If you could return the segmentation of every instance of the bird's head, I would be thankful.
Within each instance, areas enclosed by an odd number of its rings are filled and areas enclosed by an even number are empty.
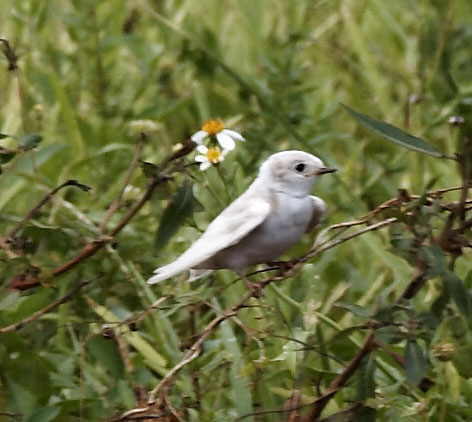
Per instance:
[[[262,165],[260,169],[259,176],[263,182],[275,190],[293,194],[293,196],[308,195],[316,181],[318,176],[323,174],[335,172],[337,169],[326,167],[321,159],[311,154],[302,151],[292,150],[290,151],[285,151],[274,154],[267,159]]]

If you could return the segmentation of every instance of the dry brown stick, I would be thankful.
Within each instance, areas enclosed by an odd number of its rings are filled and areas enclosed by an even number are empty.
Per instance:
[[[8,239],[12,239],[24,224],[30,219],[34,217],[36,213],[40,210],[42,206],[46,203],[60,190],[65,187],[70,186],[75,186],[85,191],[90,190],[90,187],[80,183],[76,180],[70,179],[53,189],[44,196],[27,214],[9,233],[7,237]]]
[[[9,41],[1,36],[0,41],[0,43],[2,46],[3,53],[8,63],[8,69],[9,71],[13,71],[17,69],[18,67],[18,56],[10,45]]]
[[[129,211],[122,219],[113,230],[110,231],[109,235],[103,237],[85,245],[81,251],[72,259],[53,270],[53,276],[56,277],[64,273],[95,253],[107,243],[112,240],[114,236],[120,232],[123,228],[134,216],[138,212],[151,196],[156,186],[169,178],[156,176],[149,180],[147,189],[142,197]]]
[[[4,334],[12,332],[17,330],[21,328],[26,324],[41,317],[43,315],[60,305],[70,300],[76,292],[93,281],[95,280],[92,280],[81,282],[74,286],[70,291],[60,298],[52,302],[43,308],[23,319],[7,326],[0,328],[0,334]]]
[[[362,347],[349,363],[330,385],[327,391],[320,396],[313,404],[309,412],[302,421],[305,422],[313,422],[317,420],[321,413],[328,403],[331,398],[336,394],[338,390],[344,386],[345,384],[355,372],[359,366],[362,359],[378,346],[374,343],[374,331],[372,328],[367,334],[366,338]]]
[[[132,175],[136,168],[139,162],[140,156],[144,145],[147,138],[145,134],[142,132],[137,143],[135,152],[132,160],[130,164],[124,177],[123,183],[121,188],[115,200],[111,203],[103,220],[100,224],[98,230],[102,233],[106,227],[106,226],[113,215],[119,207],[121,203],[123,194],[130,180]]]

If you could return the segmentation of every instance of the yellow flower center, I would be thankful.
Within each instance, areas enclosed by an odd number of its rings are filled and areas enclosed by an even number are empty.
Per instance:
[[[220,162],[221,160],[221,152],[218,150],[214,148],[209,148],[208,153],[207,151],[206,156],[208,159],[212,164],[216,164]]]
[[[215,135],[220,132],[224,129],[224,126],[222,122],[218,119],[211,119],[213,120],[209,120],[204,123],[201,129],[202,130],[206,132],[210,135]]]

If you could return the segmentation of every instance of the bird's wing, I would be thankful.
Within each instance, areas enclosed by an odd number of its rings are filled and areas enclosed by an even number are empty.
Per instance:
[[[315,196],[310,196],[312,204],[312,216],[310,221],[304,233],[310,233],[316,226],[320,224],[323,219],[326,209],[326,205],[324,201],[320,198]]]
[[[205,261],[220,251],[238,242],[263,222],[269,214],[271,207],[268,201],[253,196],[249,197],[243,195],[231,204],[209,225],[204,233],[192,246],[173,262],[155,270],[155,275],[147,281],[151,284],[158,283],[179,273],[190,269]]]

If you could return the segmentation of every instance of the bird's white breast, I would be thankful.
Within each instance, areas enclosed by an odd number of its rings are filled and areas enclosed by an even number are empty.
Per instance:
[[[197,268],[229,268],[240,271],[248,266],[275,260],[292,246],[297,243],[304,233],[310,221],[313,209],[312,202],[309,196],[295,197],[283,192],[272,192],[270,197],[271,211],[265,221],[238,243],[216,254],[213,258],[202,264]]]

